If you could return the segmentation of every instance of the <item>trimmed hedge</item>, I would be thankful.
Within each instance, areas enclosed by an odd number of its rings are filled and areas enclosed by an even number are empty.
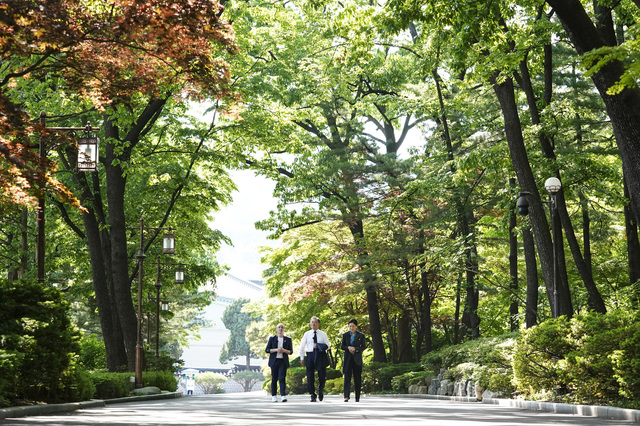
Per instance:
[[[95,386],[95,398],[100,399],[110,399],[124,397],[128,396],[135,386],[134,382],[131,381],[131,377],[135,377],[133,372],[126,372],[124,373],[91,373],[90,378]],[[143,372],[143,387],[154,386],[166,391],[176,391],[177,387],[177,381],[173,373],[169,371],[163,372]]]

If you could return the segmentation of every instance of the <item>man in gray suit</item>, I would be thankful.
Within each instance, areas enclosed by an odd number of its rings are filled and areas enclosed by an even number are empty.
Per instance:
[[[344,377],[344,402],[348,402],[350,398],[351,375],[353,374],[355,389],[355,401],[359,402],[361,390],[362,364],[363,366],[362,352],[366,347],[366,340],[364,334],[357,330],[357,323],[356,319],[351,319],[348,324],[349,326],[349,331],[343,334],[341,347],[344,351],[343,371]]]

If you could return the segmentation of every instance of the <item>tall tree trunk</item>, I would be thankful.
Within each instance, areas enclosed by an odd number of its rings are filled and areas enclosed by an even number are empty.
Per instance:
[[[126,164],[129,158],[130,150],[125,150],[123,154],[118,153],[114,142],[106,145],[106,166],[107,198],[109,209],[109,215],[111,258],[114,296],[117,308],[116,312],[123,334],[129,370],[134,372],[136,363],[137,327],[137,316],[133,304],[128,272],[129,268],[126,231],[127,227],[124,211],[124,201],[126,178],[121,166],[116,160],[122,161]],[[104,119],[105,138],[119,140],[119,132],[109,119]]]
[[[513,332],[517,331],[519,327],[518,314],[518,301],[517,297],[518,283],[518,247],[517,236],[515,230],[517,223],[517,216],[515,210],[512,209],[510,213],[509,224],[509,265],[511,281],[510,282],[510,296],[511,300],[510,307],[510,330]],[[509,183],[510,187],[515,187],[515,179],[510,178]]]
[[[472,226],[473,216],[472,212],[467,212],[460,197],[456,193],[462,192],[461,188],[454,188],[454,200],[456,211],[459,233],[464,240],[465,251],[466,291],[465,306],[462,321],[466,328],[466,331],[471,338],[477,338],[479,335],[479,326],[480,320],[477,314],[477,310],[479,301],[479,294],[475,284],[475,279],[478,269],[475,242],[472,236]],[[436,87],[441,114],[436,120],[442,127],[441,136],[447,148],[447,153],[452,174],[455,174],[456,170],[453,160],[455,156],[451,135],[449,130],[447,114],[440,83],[441,79],[436,69],[432,69],[432,73]]]
[[[581,191],[579,195],[581,208],[582,212],[582,225],[583,233],[582,231],[583,243],[584,259],[585,265],[589,274],[593,277],[592,256],[590,234],[590,226],[591,222],[590,218],[588,200],[584,193]]]
[[[118,371],[123,366],[127,366],[127,361],[123,338],[120,326],[112,306],[111,299],[109,291],[101,242],[99,226],[91,207],[88,207],[88,211],[83,213],[83,217],[87,239],[92,268],[93,285],[103,337],[106,353],[107,368],[112,372]],[[84,201],[82,205],[89,206]]]
[[[411,319],[407,310],[404,310],[398,319],[398,362],[403,363],[411,362],[415,361],[412,345],[411,330]]]
[[[422,305],[419,317],[421,327],[424,346],[425,353],[431,352],[433,343],[432,340],[432,331],[431,308],[432,303],[431,290],[429,280],[429,274],[425,267],[427,267],[426,262],[423,262],[419,265],[420,269],[420,288]],[[418,255],[424,255],[425,251],[425,236],[424,229],[420,228],[419,234]],[[418,344],[417,351],[419,356],[420,344]]]
[[[526,269],[526,280],[527,286],[525,320],[525,327],[528,328],[535,326],[538,321],[538,301],[539,297],[538,288],[538,274],[535,250],[535,245],[532,234],[528,228],[523,230],[523,245]]]
[[[21,211],[21,246],[20,263],[20,267],[18,273],[18,278],[24,278],[26,272],[28,268],[28,216],[29,214],[27,209],[23,208]]]
[[[636,215],[640,214],[640,126],[640,89],[635,85],[616,94],[607,94],[608,90],[619,81],[624,72],[624,67],[621,61],[614,60],[594,73],[591,78],[605,104],[608,115],[611,120],[617,145],[619,149],[624,171],[629,189],[632,210]],[[582,4],[579,0],[547,0],[548,4],[553,8],[565,29],[577,51],[581,55],[601,47],[616,45],[614,36],[612,41],[609,30],[600,32],[592,22]],[[601,15],[601,11],[595,11]]]
[[[631,284],[636,283],[640,278],[640,246],[638,228],[638,221],[634,219],[639,215],[634,215],[631,205],[627,204],[624,206],[625,224],[629,269],[629,278]],[[626,198],[629,198],[627,182],[624,178],[624,193]]]
[[[566,238],[568,243],[577,269],[581,277],[588,294],[588,305],[590,309],[600,313],[606,313],[606,307],[599,291],[593,279],[591,271],[582,255],[567,209],[564,197],[562,190],[556,197],[558,204],[559,216],[566,234]],[[588,245],[588,238],[584,243]],[[588,232],[588,228],[585,230]]]
[[[584,259],[575,235],[571,220],[567,210],[563,190],[555,196],[558,203],[558,213],[575,263],[588,294],[588,304],[590,309],[598,312],[605,313],[606,309],[602,297],[594,281],[593,276]],[[540,114],[531,82],[526,59],[520,62],[521,77],[519,80],[526,95],[530,113],[533,125],[540,125]],[[553,160],[557,159],[551,142],[545,132],[541,132],[538,137],[541,149],[546,158]],[[544,99],[545,104],[549,103],[551,99]],[[577,134],[579,139],[581,134],[578,128]],[[564,267],[559,271],[566,271],[566,267]],[[545,68],[545,73],[552,71]],[[561,173],[556,170],[557,177]],[[551,63],[548,59],[544,64]],[[564,252],[558,252],[559,255]]]
[[[491,77],[493,87],[500,104],[504,120],[506,137],[513,167],[522,190],[533,194],[529,197],[531,222],[540,259],[543,276],[550,304],[553,305],[554,282],[554,270],[553,247],[545,212],[527,154],[522,133],[522,128],[515,99],[512,80],[509,78],[499,84],[496,77]],[[559,303],[558,314],[572,316],[573,310],[568,283],[561,280],[556,282]]]
[[[349,225],[350,231],[354,239],[355,246],[359,249],[358,263],[363,272],[363,279],[367,300],[367,308],[369,316],[369,325],[374,355],[373,362],[386,362],[386,355],[383,341],[375,277],[373,274],[369,265],[369,255],[365,248],[364,227],[361,219],[354,219]]]
[[[461,297],[462,287],[463,277],[462,279],[463,272],[461,271],[458,276],[456,284],[456,297],[455,301],[454,322],[454,328],[453,345],[457,344],[461,342],[461,337],[460,332],[462,328],[462,323],[460,318],[461,304]]]

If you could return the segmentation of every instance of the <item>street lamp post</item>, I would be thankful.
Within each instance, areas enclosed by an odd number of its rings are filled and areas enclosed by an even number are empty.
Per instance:
[[[46,127],[46,112],[42,111],[40,114],[40,121],[45,131],[86,131],[86,137],[80,139],[78,148],[79,152],[78,161],[78,170],[90,172],[97,171],[98,145],[98,139],[89,137],[90,132],[100,131],[100,127],[93,127],[88,123],[83,127]],[[36,244],[37,282],[44,285],[45,234],[45,200],[43,191],[38,198],[38,205],[36,215],[37,229]],[[39,156],[40,158],[39,171],[44,174],[44,161],[47,157],[47,151],[44,142],[41,137],[39,144]],[[84,158],[82,153],[87,153],[91,152],[95,161],[92,168],[88,166],[81,168],[80,159]],[[85,144],[91,144],[91,148],[86,148]]]
[[[561,182],[557,177],[550,177],[545,182],[545,188],[549,195],[549,201],[546,202],[541,200],[541,202],[549,204],[552,232],[553,280],[553,293],[552,297],[553,301],[552,314],[553,319],[558,317],[558,301],[557,286],[558,264],[557,256],[559,249],[559,236],[557,230],[559,224],[557,220],[558,211],[557,208],[557,201],[556,196],[562,187]],[[529,203],[526,197],[532,195],[530,192],[520,192],[517,202],[517,207],[520,214],[524,216],[528,215],[529,211]]]
[[[171,231],[171,227],[166,228],[160,227],[149,228],[144,226],[144,220],[141,216],[139,228],[139,250],[137,254],[138,266],[138,304],[137,309],[138,313],[137,318],[137,332],[135,378],[135,384],[136,388],[142,388],[142,360],[143,354],[142,331],[142,315],[143,317],[142,307],[143,269],[144,260],[146,256],[144,252],[144,230],[153,230],[158,232],[165,229],[170,232],[164,234],[163,239],[163,254],[171,254],[175,253],[175,236]]]
[[[160,319],[160,308],[164,311],[168,311],[168,301],[164,300],[161,301],[160,292],[162,285],[160,280],[161,274],[161,266],[178,266],[175,272],[175,284],[184,284],[184,270],[182,262],[176,263],[161,263],[159,254],[157,258],[157,277],[155,285],[156,295],[154,300],[156,304],[156,334],[155,357],[159,358],[159,341]]]
[[[557,318],[558,314],[557,276],[558,274],[558,258],[557,260],[559,238],[557,234],[557,228],[558,224],[557,219],[557,202],[556,197],[561,188],[561,183],[559,179],[555,177],[550,177],[545,182],[545,188],[549,194],[549,208],[551,217],[553,254],[553,303],[554,305],[552,314],[553,318]]]

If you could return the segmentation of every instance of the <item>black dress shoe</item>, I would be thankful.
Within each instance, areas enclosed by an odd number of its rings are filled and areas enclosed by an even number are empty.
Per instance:
[[[311,396],[310,402],[316,402],[316,395],[314,394],[312,395]]]
[[[348,398],[344,398],[344,402],[349,402],[349,398],[347,397]]]
[[[318,397],[319,401],[323,401],[323,396],[324,398],[323,391],[324,390],[320,390],[318,394]]]

